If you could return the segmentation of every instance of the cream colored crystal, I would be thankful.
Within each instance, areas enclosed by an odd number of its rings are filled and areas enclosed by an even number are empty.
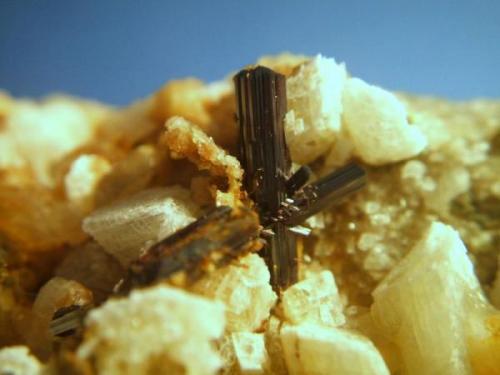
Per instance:
[[[347,375],[384,375],[389,373],[382,357],[376,348],[367,338],[344,329],[334,328],[311,324],[285,325],[281,331],[281,339],[288,371],[292,375],[302,375],[311,374],[320,375],[324,374]]]
[[[231,337],[234,349],[236,359],[238,364],[239,370],[242,375],[256,375],[265,373],[268,366],[268,357],[265,345],[265,341],[264,334],[260,334],[247,332],[237,332],[231,334]]]
[[[213,341],[221,336],[224,330],[224,308],[221,303],[190,294],[182,290],[164,286],[159,286],[148,289],[133,291],[128,298],[112,299],[100,307],[90,312],[85,323],[86,329],[84,340],[76,354],[81,358],[93,361],[98,373],[110,375],[158,373],[203,375],[216,373],[222,364],[221,359],[213,347]]]
[[[372,86],[357,78],[347,79],[343,94],[343,128],[353,145],[353,153],[369,165],[379,165],[396,162],[415,156],[424,150],[427,145],[427,141],[420,129],[408,123],[406,107],[393,94],[378,87]]]
[[[302,164],[309,163],[327,151],[335,140],[341,125],[342,103],[342,92],[346,78],[346,72],[344,64],[337,64],[333,58],[328,58],[318,55],[313,59],[302,64],[291,77],[287,78],[287,99],[288,111],[285,118],[285,129],[286,137],[293,161]]]
[[[88,206],[92,204],[91,198],[92,199],[96,188],[101,178],[111,170],[111,164],[104,158],[98,155],[88,154],[83,154],[76,159],[71,165],[69,172],[66,175],[64,179],[65,190],[67,198],[71,201],[84,206]]]
[[[372,309],[372,315],[376,324],[384,336],[395,342],[402,354],[404,374],[430,374],[451,375],[468,374],[470,370],[467,356],[465,324],[466,318],[466,298],[483,301],[478,282],[465,247],[456,231],[445,224],[434,222],[421,240],[401,262],[396,266],[373,292],[374,302]]]
[[[109,253],[117,258],[124,267],[140,255],[143,250],[181,228],[194,221],[199,211],[198,207],[191,201],[189,191],[179,186],[168,187],[145,190],[127,199],[119,201],[95,211],[83,221],[83,230],[90,235]]]
[[[343,308],[333,274],[329,271],[323,271],[318,273],[312,273],[304,280],[295,284],[287,289],[283,294],[282,299],[282,305],[285,318],[293,324],[308,323],[314,323],[320,325],[331,326],[335,327],[345,323],[345,317],[342,311]]]
[[[14,346],[10,347],[6,347],[0,350],[0,374],[4,375],[42,375],[42,365],[37,358],[30,354],[29,349],[24,346]]]
[[[226,305],[227,331],[232,332],[247,331],[251,332],[259,328],[265,320],[269,317],[271,309],[278,298],[270,286],[270,273],[263,259],[256,254],[249,254],[234,264],[210,274],[193,286],[193,291],[222,302]]]

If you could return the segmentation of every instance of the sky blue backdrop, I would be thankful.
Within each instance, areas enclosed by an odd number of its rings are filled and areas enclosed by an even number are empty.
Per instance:
[[[140,1],[0,0],[0,87],[18,96],[40,96],[57,90],[122,105],[153,91],[168,79],[192,75],[211,80],[222,78],[225,74],[255,60],[259,55],[287,51],[309,54],[322,53],[346,62],[350,72],[370,82],[393,89],[442,95],[454,98],[469,98],[479,96],[500,97],[500,0],[452,1],[240,1]]]

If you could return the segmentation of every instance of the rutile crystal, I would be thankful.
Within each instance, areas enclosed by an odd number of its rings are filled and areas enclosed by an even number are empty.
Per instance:
[[[262,66],[258,66],[242,70],[234,77],[237,113],[237,119],[239,123],[239,143],[240,159],[245,171],[244,185],[249,195],[256,203],[261,221],[266,228],[263,233],[267,241],[265,249],[265,257],[271,272],[271,281],[276,290],[283,290],[297,281],[299,256],[294,233],[301,235],[309,235],[307,229],[297,225],[334,202],[359,189],[364,185],[365,171],[354,163],[308,184],[312,172],[308,166],[302,166],[290,177],[291,162],[285,136],[283,120],[287,110],[286,81],[284,76]]]
[[[339,201],[348,195],[362,188],[365,183],[365,172],[362,168],[355,164],[350,164],[342,168],[332,172],[312,183],[305,186],[294,194],[289,202],[285,202],[282,206],[279,214],[283,219],[287,225],[295,225],[299,224],[309,217],[317,213],[326,208],[331,204]]]
[[[239,124],[239,145],[240,157],[244,171],[244,185],[247,191],[256,204],[263,223],[269,223],[280,208],[287,196],[287,181],[290,175],[291,161],[285,138],[283,120],[287,110],[286,101],[286,80],[284,76],[262,66],[243,70],[234,77],[237,106],[237,116]],[[283,222],[276,222],[268,226],[274,234],[269,240],[265,250],[265,256],[271,272],[271,281],[276,289],[285,288],[297,281],[298,271],[297,267],[298,257],[294,236]]]
[[[192,284],[208,272],[228,264],[232,261],[251,251],[259,250],[261,246],[260,233],[261,229],[257,214],[252,210],[245,207],[234,209],[227,206],[221,206],[213,209],[192,223],[156,244],[137,260],[131,264],[128,277],[116,288],[121,292],[127,292],[134,287],[149,285],[161,281],[167,281],[174,285],[185,286]]]

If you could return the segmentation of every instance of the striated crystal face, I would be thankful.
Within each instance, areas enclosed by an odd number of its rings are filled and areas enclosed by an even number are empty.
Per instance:
[[[262,221],[267,223],[277,213],[281,205],[285,201],[287,192],[286,181],[290,174],[291,163],[288,149],[286,143],[283,122],[286,111],[286,81],[284,76],[264,67],[259,67],[243,70],[234,77],[237,106],[237,116],[240,127],[240,136],[239,143],[240,157],[244,171],[244,185],[250,196],[256,202]],[[274,234],[270,239],[266,248],[266,259],[271,271],[273,285],[278,289],[285,288],[296,281],[298,272],[297,265],[297,252],[294,236],[283,223],[278,222],[269,226]]]
[[[363,187],[365,183],[365,173],[363,169],[355,164],[351,164],[338,170],[334,171],[312,183],[307,185],[300,189],[283,205],[280,213],[288,225],[294,225],[299,224],[308,218],[328,207],[331,204],[340,201],[341,199]]]
[[[260,227],[257,215],[247,207],[234,210],[227,206],[220,206],[211,210],[197,220],[158,243],[151,248],[141,257],[131,265],[128,277],[120,287],[121,291],[128,292],[132,287],[149,285],[161,281],[168,281],[179,286],[187,286],[198,280],[205,274],[225,265],[251,251],[257,250],[262,246],[259,239]]]
[[[287,108],[285,77],[267,68],[259,66],[254,68],[242,70],[234,77],[240,135],[239,142],[240,157],[245,171],[244,185],[251,198],[255,200],[263,224],[268,226],[271,234],[266,249],[266,256],[275,289],[285,289],[298,280],[299,256],[294,233],[307,233],[302,230],[290,229],[322,210],[330,204],[361,188],[364,184],[364,170],[356,165],[352,164],[331,173],[312,183],[306,185],[311,175],[310,167],[302,166],[290,177],[291,162],[287,145],[285,140],[284,119]]]
[[[500,368],[500,145],[500,101],[480,100],[462,103],[393,93],[348,74],[345,65],[330,58],[284,55],[259,61],[275,71],[259,65],[243,70],[230,79],[206,85],[194,79],[171,82],[151,97],[119,110],[70,98],[48,99],[39,103],[11,98],[0,92],[0,154],[6,157],[0,168],[0,373],[90,373],[103,374],[184,373],[233,375],[239,373],[308,374],[496,374]],[[87,130],[71,134],[73,147],[31,150],[20,133],[30,117],[30,136],[44,137],[46,125],[53,120],[62,125],[77,112],[88,119]],[[21,347],[2,348],[22,343],[47,364],[42,364]],[[57,142],[52,133],[41,144]]]

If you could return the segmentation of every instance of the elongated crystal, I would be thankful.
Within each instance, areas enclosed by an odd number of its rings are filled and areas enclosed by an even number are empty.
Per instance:
[[[295,225],[299,224],[311,216],[326,208],[330,205],[338,202],[348,195],[362,188],[365,184],[366,173],[361,167],[355,164],[350,164],[325,176],[307,185],[300,189],[289,199],[284,203],[277,217],[288,225]]]
[[[63,337],[71,335],[83,327],[83,320],[90,307],[85,306],[81,306],[73,305],[68,307],[58,310],[54,315],[49,327],[51,333],[55,336]]]
[[[210,271],[223,266],[251,251],[259,249],[261,245],[259,238],[261,229],[257,214],[248,208],[242,208],[234,210],[227,206],[222,206],[213,209],[197,220],[155,245],[143,256],[131,265],[128,277],[119,288],[119,292],[126,292],[136,286],[142,286],[161,281],[169,281],[177,285],[187,286],[197,280]]]
[[[251,198],[255,200],[262,223],[269,223],[276,214],[287,197],[287,180],[290,174],[291,163],[288,148],[286,144],[283,120],[286,113],[286,81],[284,76],[262,66],[258,66],[253,68],[241,70],[234,78],[240,136],[239,141],[240,158],[245,171],[244,185]],[[297,280],[297,253],[294,236],[282,222],[276,222],[268,227],[275,233],[269,240],[265,249],[266,259],[271,272],[271,280],[275,289],[284,289]]]

